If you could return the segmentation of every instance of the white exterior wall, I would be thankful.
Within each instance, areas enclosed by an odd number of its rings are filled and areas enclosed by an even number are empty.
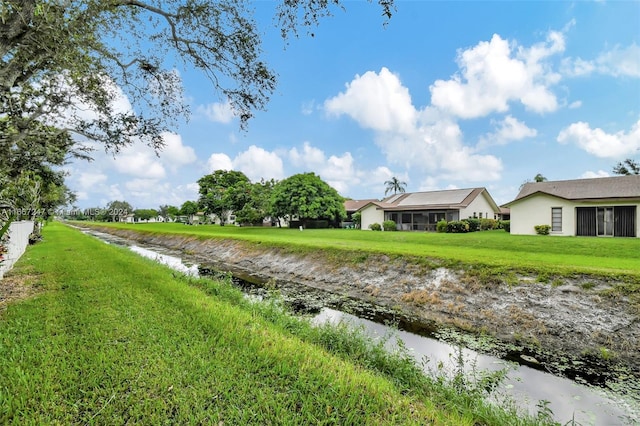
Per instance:
[[[511,234],[532,235],[536,234],[534,227],[536,225],[551,225],[551,210],[554,206],[562,208],[562,231],[558,232],[550,231],[550,235],[569,236],[575,236],[577,227],[576,220],[577,215],[576,210],[577,207],[618,206],[623,206],[636,205],[636,216],[640,211],[640,203],[610,201],[598,203],[577,203],[543,194],[539,194],[517,202],[511,205],[511,220],[510,224]],[[636,217],[636,236],[640,238],[640,218]]]
[[[494,219],[496,212],[483,193],[477,197],[465,208],[460,208],[460,216],[459,220],[467,219],[474,216],[474,213],[476,213],[476,217],[480,219],[480,213],[482,213],[482,218]]]
[[[8,251],[4,256],[4,261],[0,262],[0,279],[3,278],[4,273],[10,270],[14,264],[22,255],[25,251],[29,240],[29,236],[34,230],[34,221],[17,221],[11,223],[8,230],[9,240],[7,246]]]
[[[384,211],[380,209],[374,205],[369,205],[361,210],[361,229],[365,230],[369,230],[369,225],[376,223],[382,224],[384,220]]]
[[[575,219],[576,214],[575,209],[576,205],[569,201],[547,195],[541,194],[520,201],[510,206],[511,213],[510,230],[511,234],[526,235],[536,235],[534,225],[551,225],[551,209],[554,207],[562,207],[562,232],[549,232],[554,235],[571,236],[575,235],[576,226]]]

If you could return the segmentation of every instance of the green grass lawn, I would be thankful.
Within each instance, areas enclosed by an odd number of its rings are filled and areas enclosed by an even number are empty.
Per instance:
[[[229,284],[185,277],[125,249],[103,243],[56,222],[44,227],[44,241],[30,247],[0,286],[11,280],[39,289],[36,296],[9,304],[0,314],[0,424],[150,424],[279,425],[452,424],[540,424],[539,420],[521,418],[509,407],[505,411],[491,406],[469,388],[451,387],[441,381],[429,379],[403,355],[383,355],[379,345],[364,342],[344,330],[317,328],[286,314],[278,305],[251,303]],[[303,238],[293,231],[227,228],[223,232],[255,240],[262,238],[285,242],[289,239],[327,244],[340,232],[304,232]],[[212,233],[219,228],[155,226],[150,229]],[[344,242],[362,234],[361,245],[370,237],[372,242],[383,236],[353,232]],[[387,238],[409,239],[427,235],[383,235]]]
[[[343,250],[438,259],[449,265],[462,264],[480,265],[517,271],[570,275],[579,274],[628,275],[636,280],[640,280],[640,238],[559,237],[547,236],[528,236],[512,235],[501,230],[459,234],[413,232],[380,232],[336,229],[306,230],[260,227],[244,227],[209,225],[191,226],[171,223],[137,224],[104,223],[100,225],[153,233],[184,234],[194,235],[204,238],[230,238],[291,247],[332,250]]]

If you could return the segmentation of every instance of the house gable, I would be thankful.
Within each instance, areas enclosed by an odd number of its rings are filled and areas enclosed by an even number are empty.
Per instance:
[[[533,182],[524,184],[516,198],[506,205],[512,204],[520,199],[528,197],[537,193],[542,193],[569,200],[580,201],[623,200],[640,200],[640,175],[631,175],[629,176],[619,176],[604,178],[581,179],[561,181]]]
[[[461,189],[395,194],[380,201],[370,201],[366,203],[358,210],[362,218],[361,227],[366,230],[371,223],[381,223],[386,220],[394,220],[400,230],[435,230],[435,225],[438,221],[443,219],[448,221],[457,220],[473,215],[472,210],[476,208],[476,215],[493,218],[500,214],[501,210],[485,188],[469,188]]]
[[[504,205],[511,209],[511,234],[535,234],[534,225],[552,225],[552,235],[583,236],[589,235],[638,237],[640,233],[640,175],[533,183],[525,183],[516,199]]]

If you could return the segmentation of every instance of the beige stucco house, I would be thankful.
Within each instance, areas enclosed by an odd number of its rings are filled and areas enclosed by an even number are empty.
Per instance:
[[[640,175],[600,178],[526,183],[521,189],[516,199],[504,205],[510,208],[511,216],[510,230],[512,234],[535,234],[534,225],[551,225],[551,235],[572,236],[601,236],[638,237],[640,233],[640,222],[637,215],[640,210]]]
[[[443,219],[447,221],[455,221],[470,218],[482,218],[499,219],[501,210],[485,188],[471,188],[467,189],[460,189],[396,194],[380,201],[371,201],[360,207],[361,219],[361,228],[366,231],[372,223],[382,223],[387,220],[392,220],[396,223],[398,230],[435,231],[437,222]]]

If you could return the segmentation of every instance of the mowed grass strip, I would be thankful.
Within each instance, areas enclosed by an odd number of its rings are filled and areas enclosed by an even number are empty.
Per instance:
[[[448,424],[457,425],[487,423],[462,407],[439,408],[418,392],[402,391],[388,378],[330,354],[320,347],[283,332],[281,327],[257,313],[239,292],[225,299],[209,295],[167,269],[122,248],[114,247],[57,223],[45,226],[43,242],[29,248],[12,273],[27,278],[42,290],[35,297],[10,304],[0,316],[0,424],[223,424],[228,425],[305,424]],[[515,418],[508,413],[506,417],[511,425]]]
[[[129,224],[117,223],[99,223],[99,225],[155,234],[176,234],[193,235],[202,238],[230,238],[281,246],[330,250],[350,250],[363,252],[437,259],[452,264],[478,265],[533,273],[627,275],[640,281],[640,238],[613,238],[534,236],[512,235],[502,230],[457,234],[417,232],[382,232],[336,229],[304,230],[263,227],[245,227],[209,225],[190,226],[174,223]]]

